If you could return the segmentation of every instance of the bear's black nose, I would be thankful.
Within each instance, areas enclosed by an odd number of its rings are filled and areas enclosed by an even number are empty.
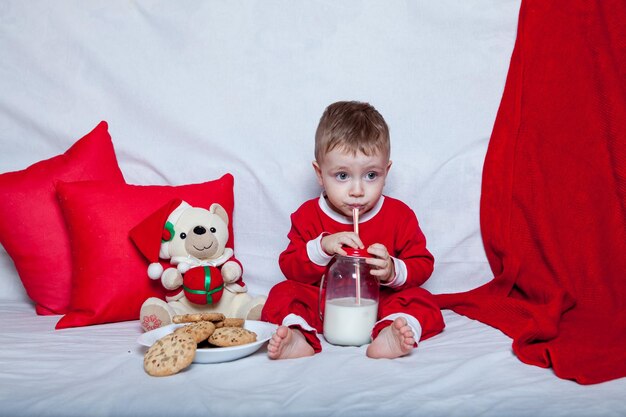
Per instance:
[[[194,226],[193,232],[197,235],[201,235],[205,233],[206,233],[206,229],[204,227],[200,226],[196,226],[195,228]]]

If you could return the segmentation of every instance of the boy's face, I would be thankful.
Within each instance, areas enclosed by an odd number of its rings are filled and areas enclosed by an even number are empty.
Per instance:
[[[364,214],[374,207],[382,194],[385,181],[392,163],[381,152],[368,156],[360,152],[355,155],[342,149],[335,148],[324,156],[323,161],[314,161],[313,166],[320,184],[324,189],[328,198],[328,203],[334,211],[347,217],[352,217],[352,211],[355,207],[359,209],[359,214]]]

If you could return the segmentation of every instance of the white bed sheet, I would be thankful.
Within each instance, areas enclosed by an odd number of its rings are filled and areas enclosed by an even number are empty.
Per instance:
[[[268,360],[265,346],[251,356],[237,361],[220,364],[194,364],[177,375],[159,378],[148,376],[143,369],[144,347],[135,342],[141,331],[137,321],[55,331],[56,317],[36,317],[29,304],[4,302],[0,306],[0,416],[25,416],[135,416],[304,416],[475,416],[626,416],[626,378],[589,387],[556,378],[550,370],[522,364],[510,351],[511,340],[497,330],[449,311],[443,312],[447,325],[445,333],[423,342],[410,356],[396,360],[375,360],[365,357],[365,347],[335,347],[324,342],[322,353],[311,358],[277,361]]]

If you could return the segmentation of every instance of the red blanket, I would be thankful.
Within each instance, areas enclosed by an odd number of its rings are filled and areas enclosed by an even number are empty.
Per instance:
[[[592,384],[626,376],[626,3],[622,0],[522,0],[517,38],[502,99],[484,164],[481,204],[481,227],[486,253],[495,278],[480,288],[464,293],[437,296],[440,306],[496,327],[513,339],[513,350],[521,361],[543,367],[552,367],[557,376],[584,384]]]

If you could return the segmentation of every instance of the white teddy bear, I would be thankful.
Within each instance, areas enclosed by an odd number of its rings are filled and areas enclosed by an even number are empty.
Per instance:
[[[193,313],[220,312],[226,316],[254,320],[259,320],[266,296],[250,296],[242,279],[243,270],[240,262],[234,257],[232,248],[226,247],[229,237],[228,227],[229,218],[225,209],[217,203],[212,204],[209,209],[194,207],[179,199],[174,199],[130,231],[130,237],[142,254],[152,262],[148,267],[148,276],[152,279],[159,279],[164,288],[168,290],[165,300],[154,297],[148,298],[143,304],[140,311],[140,321],[145,332],[171,323],[174,315]],[[154,242],[154,230],[158,227],[162,231],[160,243],[158,247],[158,258],[169,261],[171,266],[164,268],[155,255],[157,249]]]

